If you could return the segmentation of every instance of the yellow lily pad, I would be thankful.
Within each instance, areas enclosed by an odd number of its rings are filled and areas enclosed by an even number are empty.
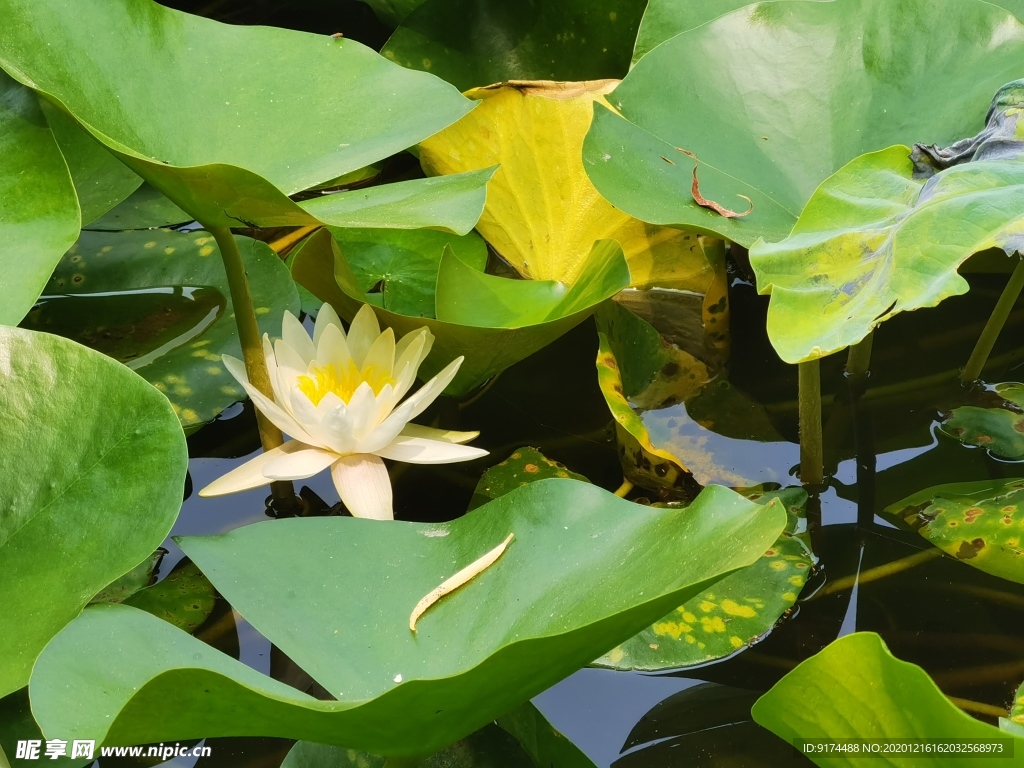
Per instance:
[[[515,81],[469,90],[466,95],[482,103],[452,126],[420,144],[420,162],[428,175],[444,175],[501,165],[488,186],[487,201],[477,229],[492,246],[526,278],[575,283],[596,240],[616,239],[623,248],[635,287],[662,286],[705,294],[723,275],[718,264],[706,255],[697,235],[638,221],[615,208],[598,193],[586,174],[582,159],[583,142],[591,123],[594,101],[601,101],[618,83],[614,79],[581,82]]]

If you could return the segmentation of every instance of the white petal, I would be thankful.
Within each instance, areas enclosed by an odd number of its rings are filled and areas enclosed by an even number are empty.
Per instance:
[[[357,388],[348,402],[347,407],[352,427],[352,434],[356,440],[360,440],[371,433],[378,425],[376,418],[377,410],[376,398],[371,387],[364,381]]]
[[[314,445],[318,442],[304,429],[298,423],[293,417],[247,382],[242,384],[253,403],[274,425],[290,436],[305,443]]]
[[[404,402],[400,408],[410,405],[411,413],[404,419],[407,423],[424,411],[439,396],[455,377],[464,358],[460,356],[454,360],[432,379],[427,382]]]
[[[341,330],[343,330],[341,321],[332,305],[325,303],[317,314],[315,321],[313,339],[314,346],[318,346],[323,333],[329,325],[333,325]]]
[[[409,341],[402,350],[396,349],[396,360],[394,368],[394,373],[396,400],[400,400],[408,392],[415,380],[420,365],[426,357],[426,352],[433,338],[427,329],[423,328],[418,332],[406,335],[399,344]]]
[[[331,393],[323,399],[318,407],[320,415],[319,431],[325,445],[338,454],[344,455],[356,452],[357,441],[353,435],[353,427],[351,413],[344,403],[335,395]],[[323,407],[325,402],[332,403],[328,397],[333,397],[335,402],[330,407]]]
[[[285,311],[282,326],[282,339],[289,346],[305,361],[306,365],[313,360],[316,354],[316,348],[300,321],[288,311]]]
[[[478,448],[448,442],[415,437],[400,437],[385,448],[376,453],[382,457],[408,463],[423,464],[443,464],[471,460],[487,455],[488,451]]]
[[[395,364],[395,348],[394,331],[389,328],[378,336],[370,347],[365,356],[361,367],[364,371],[373,366],[390,378]]]
[[[278,456],[266,463],[263,469],[263,474],[273,480],[295,480],[309,478],[330,467],[339,457],[335,452],[307,446],[303,450],[299,450]]]
[[[392,489],[387,470],[382,460],[377,456],[365,454],[355,454],[338,459],[331,467],[332,477],[342,501],[354,517],[382,520],[394,520],[392,504]]]
[[[280,396],[291,391],[300,376],[307,375],[308,364],[298,353],[282,340],[278,340],[274,345],[274,350],[277,367],[279,388],[275,387],[275,394]]]
[[[222,355],[222,361],[228,371],[239,383],[244,385],[248,383],[248,376],[243,361],[228,355]]]
[[[271,483],[270,479],[263,474],[264,467],[273,460],[287,456],[297,451],[301,451],[309,447],[298,441],[294,440],[287,442],[281,446],[270,451],[259,455],[211,483],[199,491],[199,496],[204,498],[229,494],[253,489]]]
[[[479,431],[467,432],[452,431],[433,428],[409,423],[405,427],[400,433],[402,437],[414,437],[440,441],[457,444],[461,444],[468,443],[480,435]]]
[[[365,303],[355,316],[350,326],[348,336],[348,342],[352,357],[358,367],[362,368],[364,359],[371,346],[380,334],[379,324],[371,306]]]
[[[321,366],[336,365],[341,373],[347,368],[352,357],[348,343],[342,330],[339,326],[329,325],[322,334],[316,350],[316,363]]]

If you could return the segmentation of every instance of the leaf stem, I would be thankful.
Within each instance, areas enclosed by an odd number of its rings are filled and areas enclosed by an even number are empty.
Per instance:
[[[972,384],[979,379],[995,343],[1024,287],[1024,258],[1021,258],[1014,270],[983,330],[969,359],[960,376],[961,383]]]
[[[820,381],[820,364],[818,359],[798,364],[800,456],[800,477],[804,486],[820,486],[823,481],[823,461],[822,416]]]
[[[851,377],[862,378],[868,374],[873,343],[873,336],[874,332],[873,330],[858,343],[848,348],[848,358],[846,368],[846,373]]]
[[[206,227],[217,242],[225,268],[246,371],[250,384],[273,401],[274,396],[252,300],[243,260],[234,236],[228,227]],[[284,444],[283,433],[257,409],[256,414],[261,443],[265,452]],[[291,481],[278,481],[271,484],[271,489],[274,500],[286,504],[296,499]]]

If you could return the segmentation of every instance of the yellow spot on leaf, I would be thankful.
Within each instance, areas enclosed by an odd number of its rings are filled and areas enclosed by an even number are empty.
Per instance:
[[[771,568],[776,571],[782,571],[786,569],[788,564],[783,560],[777,560],[770,563]]]
[[[724,620],[720,617],[717,616],[713,617],[701,617],[702,630],[709,633],[724,633],[726,630],[726,626]]]
[[[737,649],[743,647],[744,641],[740,638],[736,636],[732,636],[728,639],[733,648]]]
[[[717,608],[716,604],[707,600],[703,600],[698,607],[701,611],[706,613],[712,611]]]
[[[741,605],[731,600],[727,599],[722,602],[721,607],[724,612],[731,616],[736,616],[746,618],[753,618],[756,614],[755,610],[749,606]]]
[[[204,246],[200,248],[199,253],[200,256],[205,257],[210,256],[214,251],[214,246]]]

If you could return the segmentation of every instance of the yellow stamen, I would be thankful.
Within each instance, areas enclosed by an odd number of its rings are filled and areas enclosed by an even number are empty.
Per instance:
[[[361,370],[350,360],[344,367],[333,364],[323,366],[316,366],[310,369],[312,376],[306,375],[298,377],[298,386],[301,392],[307,396],[314,405],[318,405],[322,398],[332,391],[336,395],[347,404],[359,386],[364,382],[369,384],[375,395],[379,394],[388,383],[394,386],[395,382],[390,376],[377,366],[371,365]]]

